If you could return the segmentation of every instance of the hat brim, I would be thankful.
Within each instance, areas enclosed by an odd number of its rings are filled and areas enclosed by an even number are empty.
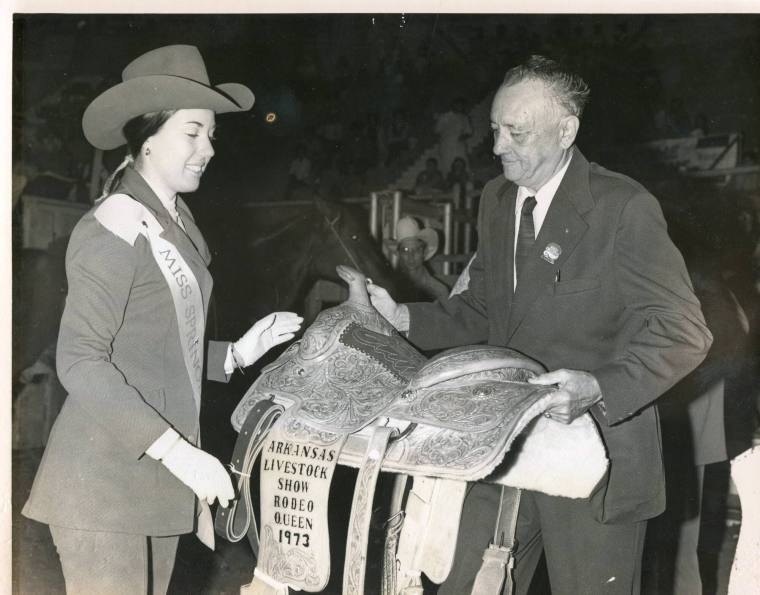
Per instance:
[[[244,85],[236,83],[226,83],[210,87],[189,79],[165,75],[151,75],[131,79],[118,84],[99,95],[85,110],[82,121],[83,132],[88,141],[97,148],[105,150],[114,149],[126,143],[122,130],[124,124],[133,118],[147,113],[171,109],[209,109],[218,114],[250,110],[254,103],[255,97],[251,90]]]
[[[415,236],[424,241],[426,247],[424,257],[426,261],[433,257],[436,253],[438,249],[438,235],[435,230],[428,228],[424,228]]]

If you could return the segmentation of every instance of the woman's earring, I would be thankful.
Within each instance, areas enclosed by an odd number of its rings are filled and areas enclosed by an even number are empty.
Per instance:
[[[147,146],[145,150],[145,154],[146,156],[150,155],[150,148],[148,147]]]

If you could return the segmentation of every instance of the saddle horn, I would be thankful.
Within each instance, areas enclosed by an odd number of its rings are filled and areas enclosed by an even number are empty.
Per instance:
[[[338,265],[336,268],[337,275],[348,284],[349,293],[348,302],[357,303],[366,306],[371,306],[369,295],[367,291],[367,277],[362,273],[350,267],[343,265]]]

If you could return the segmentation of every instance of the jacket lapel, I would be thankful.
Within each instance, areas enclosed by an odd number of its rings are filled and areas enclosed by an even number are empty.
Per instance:
[[[211,254],[201,232],[195,223],[194,218],[186,204],[182,198],[178,196],[177,201],[177,208],[185,228],[186,237],[190,240],[196,250],[203,261],[205,266],[209,266],[211,259]],[[179,229],[180,233],[183,230]],[[175,227],[179,227],[177,224]]]
[[[500,323],[499,335],[503,335],[507,331],[505,322],[512,305],[513,296],[514,250],[515,203],[517,194],[517,186],[504,179],[504,183],[497,191],[497,205],[492,214],[490,222],[490,235],[494,244],[493,263],[488,273],[493,276],[494,287],[507,289],[501,297],[505,300],[503,313],[492,318],[492,323],[496,322]]]
[[[588,186],[588,163],[579,150],[575,149],[572,160],[554,197],[540,231],[531,251],[523,282],[517,287],[511,304],[507,334],[510,339],[538,297],[556,280],[557,272],[561,270],[563,264],[569,257],[587,230],[588,225],[582,216],[595,205]],[[561,253],[553,263],[551,257],[544,258],[544,253],[551,243],[559,246]],[[514,240],[514,223],[509,237]],[[514,218],[514,202],[511,211]],[[513,263],[512,255],[509,262]]]

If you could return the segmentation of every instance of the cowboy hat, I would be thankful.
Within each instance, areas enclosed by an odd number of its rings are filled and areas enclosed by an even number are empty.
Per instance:
[[[147,113],[170,109],[210,109],[217,113],[248,111],[254,105],[254,95],[248,87],[237,83],[225,83],[211,87],[203,59],[196,46],[184,45],[172,45],[150,51],[132,61],[122,72],[122,82],[106,90],[90,103],[83,115],[82,126],[86,138],[96,148],[107,150],[116,148],[126,143],[122,130],[124,124],[133,118]]]
[[[398,219],[396,230],[397,247],[403,239],[417,239],[422,241],[425,245],[425,249],[424,260],[428,260],[434,256],[438,248],[438,234],[432,228],[426,228],[420,229],[418,222],[412,217],[406,216]]]

